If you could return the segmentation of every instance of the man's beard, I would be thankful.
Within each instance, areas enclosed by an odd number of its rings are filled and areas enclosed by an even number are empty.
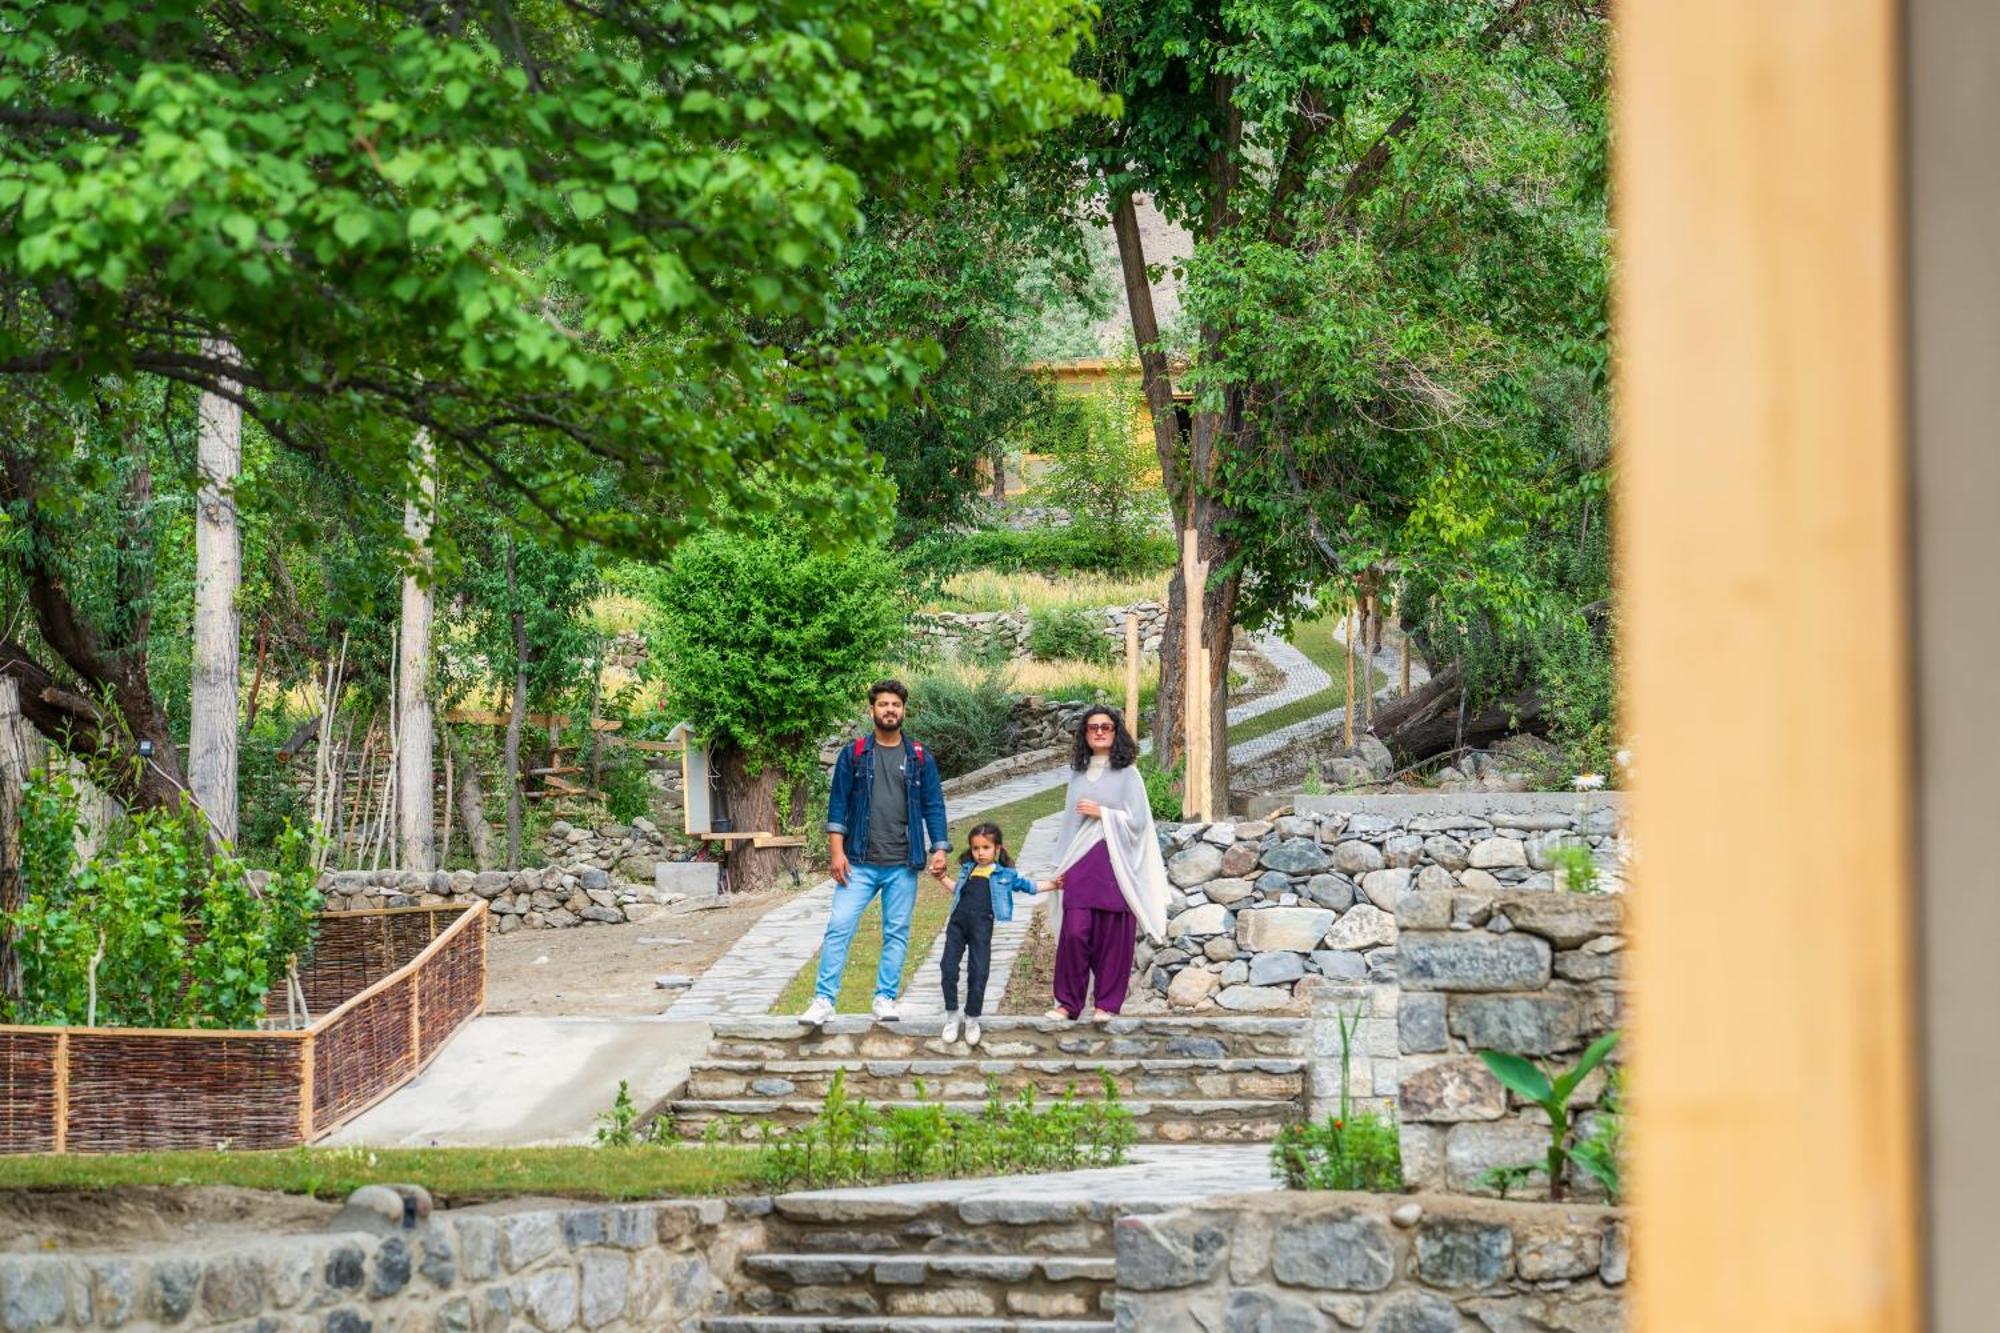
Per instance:
[[[889,733],[899,733],[902,725],[902,718],[898,717],[887,722],[879,718],[875,721],[876,730]]]

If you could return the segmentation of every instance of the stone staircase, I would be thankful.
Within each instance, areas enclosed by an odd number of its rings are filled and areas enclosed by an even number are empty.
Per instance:
[[[703,1333],[804,1333],[812,1329],[856,1333],[1106,1333],[1114,1327],[1115,1252],[1112,1229],[1118,1214],[1132,1209],[1086,1199],[947,1200],[869,1197],[857,1190],[783,1196],[774,1201],[767,1252],[744,1256],[736,1312],[705,1318]]]
[[[1097,1099],[1108,1077],[1132,1114],[1141,1142],[1176,1143],[1264,1142],[1302,1115],[1307,1094],[1307,1023],[1301,1019],[1241,1018],[1120,1018],[1100,1025],[1013,1017],[989,1017],[981,1046],[942,1042],[933,1023],[880,1024],[856,1015],[813,1028],[786,1017],[716,1022],[707,1056],[693,1066],[684,1094],[665,1105],[680,1136],[699,1139],[715,1123],[799,1125],[816,1115],[836,1073],[844,1070],[847,1095],[884,1107],[930,1101],[976,1113],[993,1092],[1009,1100],[1031,1085],[1044,1099],[1074,1088],[1080,1098]]]

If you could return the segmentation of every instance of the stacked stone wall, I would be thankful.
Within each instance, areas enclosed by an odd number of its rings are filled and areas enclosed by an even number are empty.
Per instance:
[[[1212,1201],[1199,1207],[1120,1219],[1116,1227],[1117,1327],[1125,1333],[1177,1333],[1189,1329],[1366,1329],[1374,1333],[1456,1333],[1468,1329],[1613,1333],[1624,1328],[1629,1235],[1623,1213],[1603,1207],[1497,1203],[1439,1196],[1405,1199],[1367,1194],[1286,1192]]]
[[[435,1214],[417,1226],[379,1234],[366,1230],[324,1232],[114,1254],[0,1254],[0,1326],[8,1330],[139,1328],[308,1330],[343,1333],[392,1328],[494,1333],[527,1327],[553,1333],[574,1329],[671,1333],[699,1328],[701,1319],[726,1307],[740,1255],[763,1247],[763,1225],[752,1209],[712,1201],[664,1203],[508,1212]]]
[[[1029,657],[1028,640],[1034,616],[1022,609],[980,612],[922,612],[911,617],[908,629],[919,647],[951,656],[983,649],[991,645],[1004,646],[1010,659],[1019,660]],[[1122,649],[1125,639],[1125,619],[1129,612],[1138,614],[1142,652],[1157,652],[1165,629],[1165,606],[1154,600],[1129,605],[1091,609],[1107,639]]]
[[[1274,821],[1163,829],[1174,898],[1166,948],[1140,948],[1141,971],[1174,1011],[1310,1011],[1313,1021],[1308,1113],[1322,1119],[1339,1105],[1342,1066],[1341,1017],[1353,1022],[1345,1062],[1349,1096],[1366,1108],[1395,1113],[1401,1132],[1405,1180],[1414,1188],[1464,1194],[1495,1194],[1488,1172],[1542,1161],[1549,1138],[1543,1113],[1509,1094],[1478,1057],[1481,1050],[1510,1051],[1567,1068],[1591,1042],[1622,1022],[1626,845],[1614,797],[1452,795],[1447,797],[1301,797],[1299,812]],[[1589,848],[1598,877],[1590,892],[1561,886],[1555,853],[1565,843]],[[1588,1133],[1616,1058],[1582,1083],[1571,1107]],[[1539,1175],[1512,1188],[1525,1197],[1546,1197],[1547,1181]],[[1567,1183],[1580,1196],[1597,1191],[1596,1181],[1575,1171]]]

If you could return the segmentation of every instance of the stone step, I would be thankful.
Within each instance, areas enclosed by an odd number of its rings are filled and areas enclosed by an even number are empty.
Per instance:
[[[1080,1096],[1100,1096],[1103,1076],[1110,1075],[1122,1098],[1298,1099],[1306,1090],[1306,1063],[1303,1059],[1278,1057],[1252,1060],[1126,1059],[1087,1060],[1065,1059],[996,1060],[976,1058],[844,1062],[832,1060],[711,1060],[695,1064],[686,1091],[694,1099],[726,1099],[750,1097],[825,1098],[836,1074],[845,1071],[845,1092],[868,1101],[924,1098],[983,1099],[993,1090],[1010,1100],[1028,1085],[1053,1096],[1073,1086]]]
[[[1124,1102],[1141,1142],[1172,1143],[1262,1142],[1275,1138],[1281,1128],[1301,1117],[1301,1103],[1296,1099],[1137,1099]],[[818,1115],[823,1103],[818,1099],[751,1098],[715,1099],[686,1098],[667,1103],[676,1133],[684,1139],[702,1139],[712,1122],[740,1121],[747,1137],[754,1137],[754,1126],[768,1123],[783,1127],[803,1124]],[[869,1103],[880,1110],[936,1105],[967,1115],[978,1115],[986,1106],[985,1100],[930,1101],[890,1100]]]
[[[1102,1319],[954,1319],[937,1315],[848,1315],[831,1319],[825,1315],[711,1315],[702,1320],[702,1333],[1107,1333],[1119,1326],[1107,1316]]]
[[[755,1313],[831,1316],[878,1316],[1082,1318],[1110,1311],[1116,1263],[1112,1257],[1002,1254],[883,1254],[830,1252],[809,1254],[776,1253],[749,1256],[743,1261],[748,1283],[737,1296],[740,1305]]]
[[[809,1192],[777,1197],[769,1226],[772,1246],[787,1252],[812,1253],[1017,1256],[1078,1258],[1113,1254],[1115,1219],[1124,1213],[1152,1209],[1127,1202],[1116,1207],[1095,1199],[1028,1195],[997,1200],[956,1201],[922,1198],[890,1199],[872,1191],[858,1189]]]
[[[1100,1024],[995,1015],[983,1020],[982,1059],[1177,1059],[1215,1061],[1233,1059],[1302,1058],[1307,1054],[1308,1021],[1300,1018],[1117,1018]],[[819,1027],[808,1026],[786,1016],[716,1021],[708,1054],[712,1060],[771,1061],[825,1060],[854,1061],[964,1058],[966,1047],[942,1042],[936,1022],[877,1023],[867,1016],[838,1016]]]

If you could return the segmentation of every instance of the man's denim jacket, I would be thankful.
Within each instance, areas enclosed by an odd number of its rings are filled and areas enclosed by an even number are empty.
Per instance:
[[[875,742],[873,734],[863,736],[858,758],[855,743],[844,743],[834,764],[825,828],[828,833],[844,834],[846,856],[855,863],[866,862]],[[902,746],[908,808],[909,866],[923,867],[930,851],[949,850],[950,844],[942,786],[935,757],[925,750],[920,773],[910,773],[916,752],[915,744],[905,735]]]

